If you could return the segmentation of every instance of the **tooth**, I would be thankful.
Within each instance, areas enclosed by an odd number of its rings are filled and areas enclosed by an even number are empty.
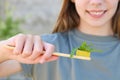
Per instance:
[[[99,15],[103,14],[103,12],[90,12],[90,14]]]

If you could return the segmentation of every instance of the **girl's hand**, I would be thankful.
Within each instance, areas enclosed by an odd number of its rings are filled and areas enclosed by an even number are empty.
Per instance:
[[[1,63],[5,61],[10,59],[9,58],[10,54],[8,53],[12,53],[12,51],[4,48],[5,42],[6,41],[0,41],[0,63]]]
[[[15,47],[12,51],[12,53],[10,52],[11,55],[9,55],[9,59],[13,59],[23,63],[31,64],[40,63],[38,62],[42,63],[52,61],[58,59],[58,57],[56,56],[52,56],[52,54],[54,50],[54,45],[47,43],[42,41],[39,36],[36,35],[32,36],[34,35],[29,35],[19,34],[11,38],[6,41],[5,42],[6,45],[11,46],[15,46]],[[10,51],[12,50],[8,49],[6,49]]]

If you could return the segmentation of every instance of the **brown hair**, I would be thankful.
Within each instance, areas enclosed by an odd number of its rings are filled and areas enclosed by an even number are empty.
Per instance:
[[[119,1],[117,10],[112,20],[112,27],[115,35],[116,33],[120,39],[120,1]]]
[[[80,18],[75,8],[75,4],[70,0],[64,0],[63,3],[62,8],[59,15],[54,29],[53,28],[53,33],[60,32],[65,32],[75,28],[79,25],[80,21]],[[112,27],[115,34],[119,35],[120,38],[120,1],[119,1],[117,10],[112,20],[112,26],[114,27]]]
[[[56,23],[55,27],[53,31],[53,33],[58,32],[64,32],[72,29],[76,27],[78,26],[76,25],[78,25],[80,21],[79,20],[79,16],[76,11],[74,3],[71,2],[71,0],[63,0],[63,3],[61,11],[58,17],[58,19]]]

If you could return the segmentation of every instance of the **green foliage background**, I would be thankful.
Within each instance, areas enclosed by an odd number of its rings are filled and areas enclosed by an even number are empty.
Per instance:
[[[0,15],[0,41],[2,39],[6,39],[21,32],[22,32],[22,29],[21,31],[19,27],[20,25],[21,24],[25,21],[22,19],[15,19],[13,18],[13,14],[12,10],[10,10],[6,9],[5,12],[5,18],[2,18]]]

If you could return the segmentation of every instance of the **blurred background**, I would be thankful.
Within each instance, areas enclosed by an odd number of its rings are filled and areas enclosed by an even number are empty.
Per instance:
[[[62,0],[0,0],[0,38],[1,40],[4,39],[8,38],[16,34],[21,32],[27,34],[35,34],[40,35],[46,33],[51,33],[52,30],[56,21],[57,17],[59,13],[62,2]],[[4,78],[0,78],[0,80],[31,80],[31,78],[27,78],[21,73],[17,73],[17,74],[9,76]]]

